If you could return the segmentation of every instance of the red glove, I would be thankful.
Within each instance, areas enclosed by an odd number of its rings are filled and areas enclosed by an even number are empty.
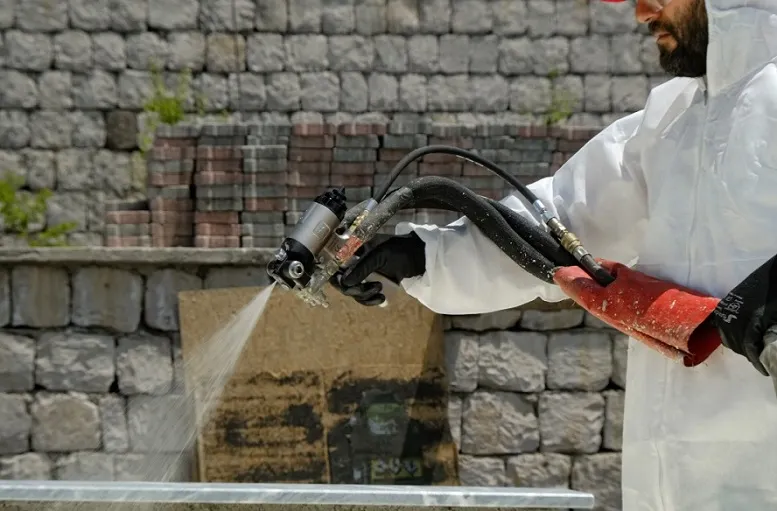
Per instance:
[[[581,267],[563,267],[556,270],[554,280],[569,297],[594,316],[623,333],[637,339],[666,356],[675,359],[682,358],[685,367],[695,366],[707,359],[721,343],[717,329],[706,321],[718,304],[720,299],[703,295],[691,289],[654,278],[632,270],[622,264],[604,260],[596,260],[615,277],[615,281],[604,288],[594,280]]]

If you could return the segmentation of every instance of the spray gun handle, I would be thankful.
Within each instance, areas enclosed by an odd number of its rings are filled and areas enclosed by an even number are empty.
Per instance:
[[[777,325],[768,328],[763,338],[764,348],[760,354],[759,359],[771,377],[774,387],[775,395],[777,395]]]

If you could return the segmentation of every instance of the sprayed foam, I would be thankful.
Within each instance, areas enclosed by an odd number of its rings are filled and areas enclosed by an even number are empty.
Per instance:
[[[133,472],[138,474],[144,482],[171,482],[187,470],[189,460],[187,454],[192,450],[201,427],[205,426],[237,364],[239,358],[270,298],[275,285],[272,284],[258,294],[228,322],[190,354],[183,367],[185,379],[179,379],[169,396],[164,399],[150,400],[149,406],[159,408],[152,411],[153,416],[162,418],[147,433],[151,443],[140,464],[133,467]],[[133,503],[132,492],[128,491],[126,497],[101,508],[107,511],[127,510],[127,503]],[[131,507],[137,511],[154,509],[152,503],[136,502]],[[57,511],[66,503],[52,503],[45,507],[45,511]],[[175,445],[175,452],[170,453],[171,445]],[[74,509],[71,502],[66,508]]]

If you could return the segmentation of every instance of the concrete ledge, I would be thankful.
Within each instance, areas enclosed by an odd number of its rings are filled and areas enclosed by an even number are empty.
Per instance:
[[[94,264],[99,265],[120,264],[183,265],[256,266],[265,265],[272,258],[275,248],[260,248],[206,249],[186,247],[174,248],[148,248],[142,247],[120,248],[96,247],[54,247],[50,248],[0,248],[0,264],[18,264],[22,263],[37,264]]]
[[[482,509],[593,509],[594,497],[588,493],[558,488],[421,487],[413,486],[294,484],[200,483],[19,481],[0,482],[0,510],[45,509],[54,504],[59,511],[82,510],[85,503],[97,503],[124,504],[133,509],[141,503],[155,503],[154,509],[175,510],[193,510],[242,509],[242,505],[250,505],[254,509],[266,509],[273,507],[286,510],[305,511],[352,508],[388,511],[402,509],[445,510],[453,508]]]

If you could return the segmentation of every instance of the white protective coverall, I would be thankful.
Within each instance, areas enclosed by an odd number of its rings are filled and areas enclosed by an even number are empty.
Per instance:
[[[675,78],[653,89],[644,109],[608,126],[579,151],[554,175],[529,186],[581,240],[595,256],[628,264],[638,257],[637,270],[720,298],[777,252],[777,0],[706,0],[709,22],[708,74],[704,79]],[[721,347],[703,364],[692,369],[668,360],[631,338],[629,343],[622,467],[623,511],[748,511],[777,510],[777,401],[770,378],[763,376],[743,357]],[[485,313],[518,306],[539,297],[550,302],[566,298],[557,287],[541,282],[519,268],[465,218],[445,227],[401,223],[398,234],[414,229],[426,244],[427,270],[424,276],[403,280],[404,290],[434,311],[444,314]],[[517,194],[502,201],[531,220],[535,219]]]

